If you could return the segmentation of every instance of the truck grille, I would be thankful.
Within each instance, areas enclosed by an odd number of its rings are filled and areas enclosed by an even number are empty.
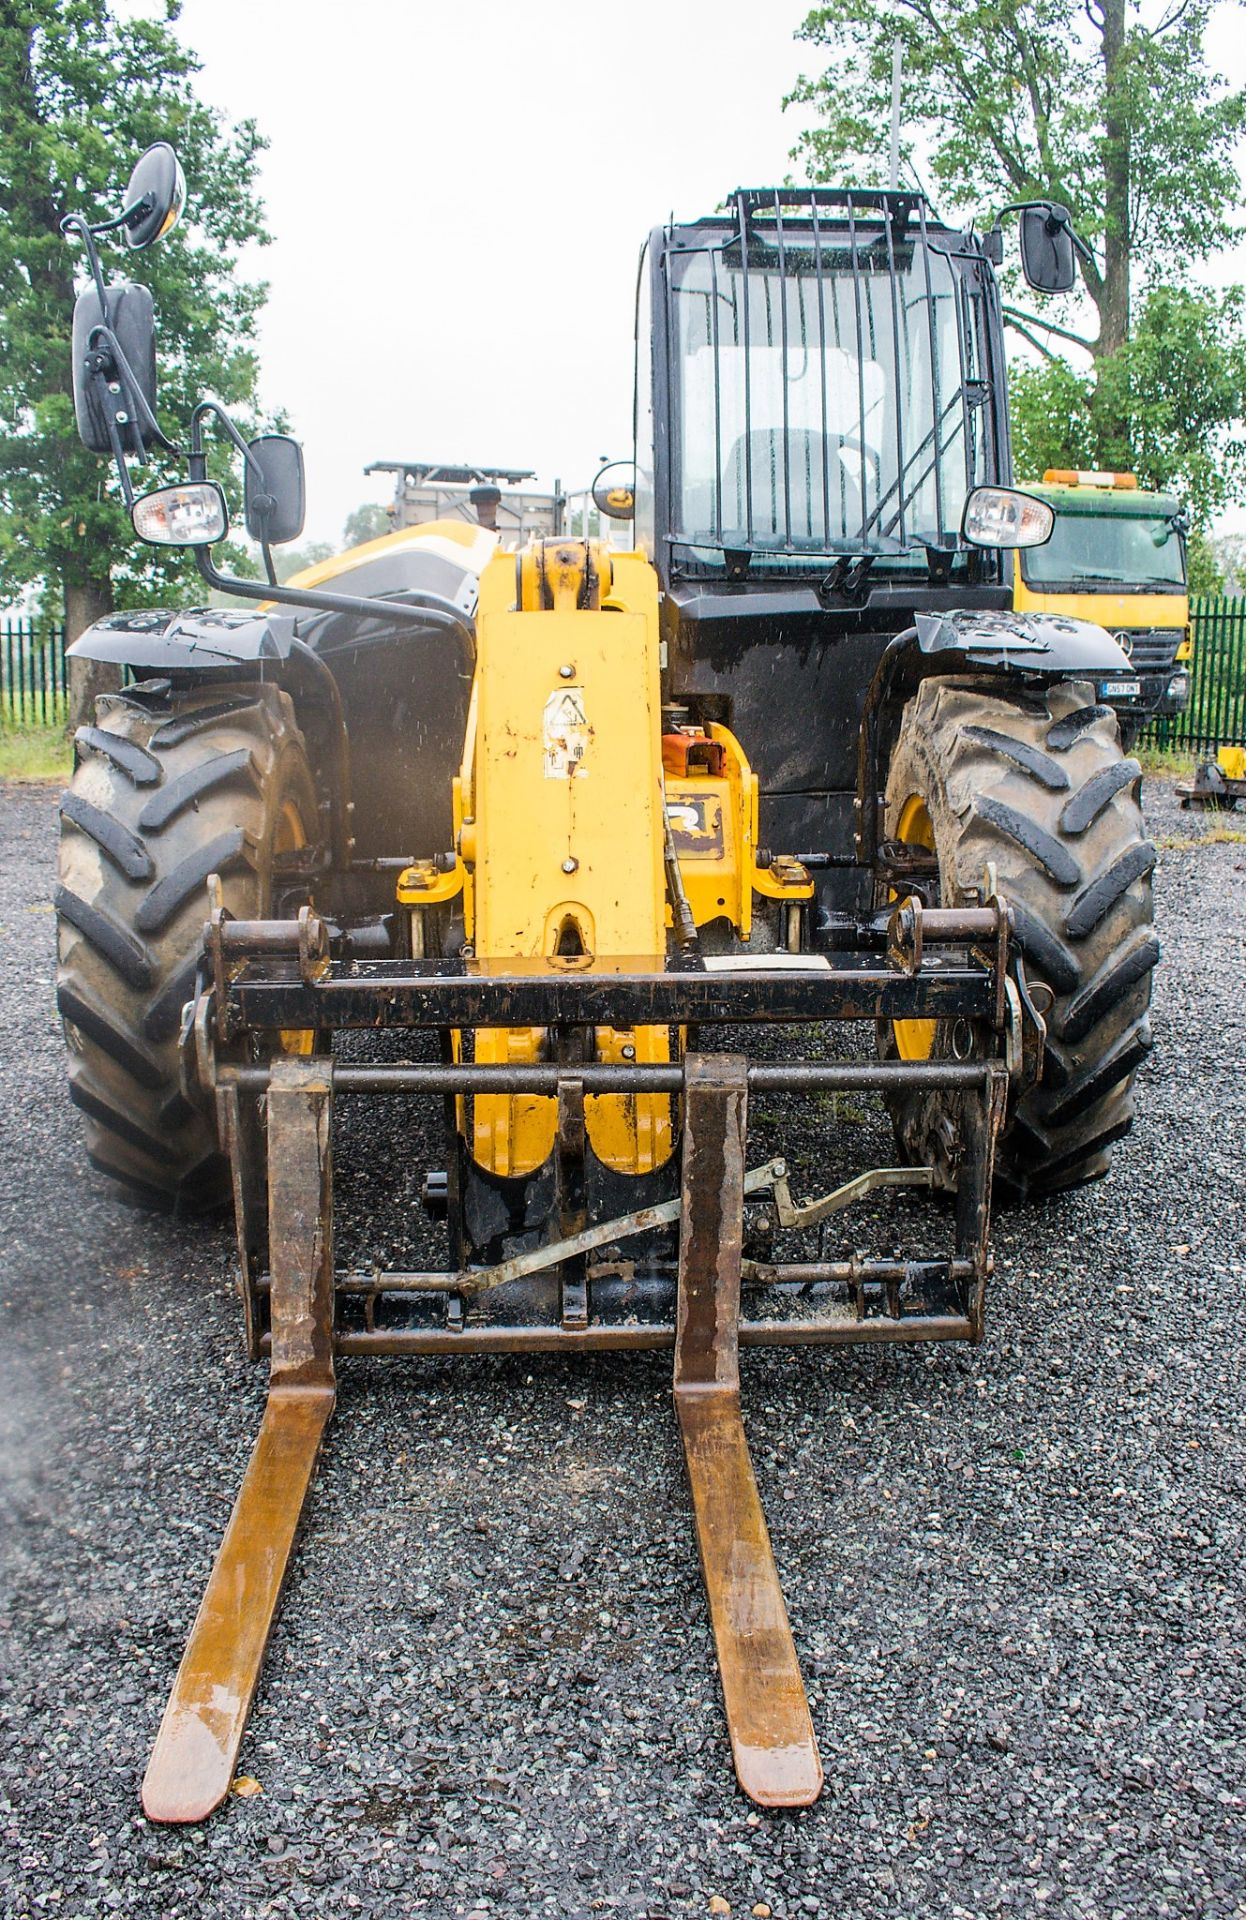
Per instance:
[[[1185,629],[1154,629],[1126,630],[1115,631],[1113,635],[1130,658],[1134,667],[1140,670],[1162,670],[1172,666],[1177,648],[1185,637]]]

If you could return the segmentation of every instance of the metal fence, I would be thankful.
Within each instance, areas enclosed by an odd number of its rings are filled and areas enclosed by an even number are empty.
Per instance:
[[[1212,753],[1221,746],[1246,745],[1246,596],[1193,596],[1191,602],[1194,651],[1191,667],[1190,703],[1182,714],[1154,723],[1143,738],[1162,751],[1203,754]]]
[[[68,712],[68,681],[64,628],[25,620],[9,620],[0,625],[0,731],[65,725]]]

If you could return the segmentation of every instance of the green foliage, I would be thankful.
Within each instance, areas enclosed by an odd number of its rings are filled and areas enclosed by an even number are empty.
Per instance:
[[[1193,595],[1219,596],[1225,592],[1226,583],[1218,561],[1216,543],[1195,529],[1187,540],[1187,571],[1189,592]]]
[[[1213,590],[1232,595],[1246,594],[1246,532],[1233,532],[1216,536],[1209,542],[1214,563],[1222,584]]]
[[[1096,468],[1108,464],[1101,460],[1091,409],[1093,378],[1058,359],[1035,364],[1013,364],[1008,372],[1014,471],[1020,480],[1035,480],[1050,467]]]
[[[1023,478],[1036,478],[1049,466],[1133,471],[1143,487],[1176,491],[1188,504],[1196,524],[1203,525],[1246,491],[1246,298],[1240,288],[1220,294],[1160,286],[1147,293],[1126,346],[1083,374],[1060,360],[1013,367],[1010,388],[1015,471]]]
[[[347,517],[343,532],[343,548],[346,549],[386,535],[392,530],[392,524],[388,510],[384,505],[375,503],[362,503]]]
[[[162,334],[160,415],[171,438],[183,437],[193,403],[207,391],[247,414],[255,407],[255,321],[267,289],[237,273],[240,248],[269,240],[255,189],[257,155],[264,144],[251,120],[231,127],[194,97],[195,58],[180,45],[167,24],[177,18],[177,0],[166,0],[165,22],[116,17],[107,0],[8,0],[0,9],[0,315],[5,347],[0,359],[0,601],[14,598],[25,583],[38,580],[90,591],[103,604],[141,605],[169,600],[195,571],[191,556],[137,546],[109,462],[82,449],[74,426],[69,345],[75,274],[84,279],[83,254],[59,235],[59,220],[72,209],[98,221],[115,213],[135,158],[152,141],[166,138],[178,149],[190,186],[188,219],[149,253],[132,257],[114,238],[102,242],[106,274],[143,279],[153,292]],[[158,455],[135,475],[140,490],[185,475],[175,458]],[[230,463],[214,453],[214,476],[226,480]]]
[[[1246,297],[1240,287],[1222,294],[1160,286],[1149,291],[1132,335],[1121,352],[1099,366],[1094,406],[1106,420],[1123,419],[1129,424],[1125,452],[1142,485],[1171,486],[1185,493],[1196,521],[1205,522],[1246,491],[1246,438],[1242,427],[1246,408]]]
[[[284,583],[296,574],[319,564],[333,557],[335,549],[331,543],[320,541],[311,541],[300,547],[279,548],[274,551],[274,564],[279,582]]]

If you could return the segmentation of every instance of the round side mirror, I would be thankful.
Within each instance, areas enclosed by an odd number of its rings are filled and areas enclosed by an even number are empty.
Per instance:
[[[146,247],[165,236],[178,223],[185,205],[186,187],[184,174],[174,149],[166,142],[158,142],[147,149],[136,164],[129,181],[125,202],[127,210],[124,226],[125,237],[130,248],[138,250]]]
[[[631,461],[616,461],[603,467],[594,480],[591,491],[593,501],[599,512],[607,517],[620,520],[630,520],[635,512],[635,468]]]

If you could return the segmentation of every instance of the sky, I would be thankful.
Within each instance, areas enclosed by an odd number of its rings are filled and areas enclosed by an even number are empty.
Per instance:
[[[273,245],[244,257],[240,271],[271,283],[261,326],[262,401],[285,412],[304,445],[308,480],[307,538],[339,545],[346,516],[362,501],[389,499],[389,477],[362,472],[375,459],[438,460],[535,469],[543,485],[587,486],[602,460],[631,454],[632,346],[637,254],[651,226],[711,211],[733,188],[782,182],[807,109],[781,107],[801,71],[817,72],[821,52],[794,39],[808,0],[563,0],[461,0],[453,6],[401,0],[185,0],[177,32],[201,59],[200,94],[232,120],[253,116],[270,143],[259,168]],[[1213,23],[1208,49],[1220,68],[1241,77],[1240,10],[1226,5]],[[1211,272],[1217,283],[1246,278],[1246,248]],[[156,14],[159,0],[119,0],[122,11]]]
[[[406,0],[186,0],[178,32],[201,58],[200,94],[235,120],[252,115],[271,143],[260,170],[273,244],[243,264],[272,285],[260,332],[263,401],[286,411],[305,447],[308,483],[307,538],[339,543],[345,516],[364,499],[388,499],[387,476],[362,474],[374,459],[427,459],[535,469],[544,484],[588,485],[601,458],[631,455],[633,316],[638,252],[648,231],[670,216],[708,213],[737,185],[774,185],[787,175],[800,120],[780,105],[813,51],[792,38],[805,9],[798,0],[634,0],[618,5],[465,0],[453,7]]]

